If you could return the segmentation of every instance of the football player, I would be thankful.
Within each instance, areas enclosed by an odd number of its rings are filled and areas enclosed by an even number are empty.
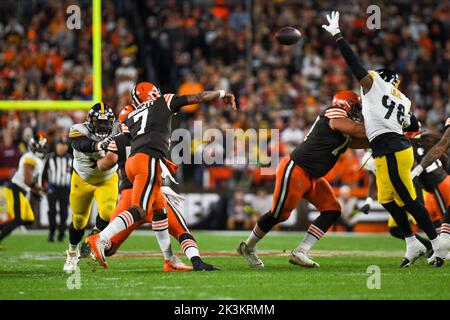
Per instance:
[[[376,180],[378,188],[378,200],[394,219],[405,235],[406,245],[406,253],[400,267],[408,267],[426,252],[426,248],[415,236],[410,226],[406,211],[411,213],[422,230],[426,233],[432,244],[436,257],[436,266],[442,266],[447,253],[445,248],[450,242],[444,242],[437,233],[424,206],[418,201],[411,176],[411,171],[414,161],[413,152],[410,141],[404,136],[403,131],[418,131],[418,120],[410,114],[411,102],[398,88],[400,82],[398,74],[386,69],[379,69],[375,71],[367,71],[361,63],[341,34],[339,27],[339,12],[335,11],[326,17],[330,25],[322,25],[325,30],[332,34],[346,62],[361,85],[362,110],[366,132],[375,161],[376,167]]]
[[[70,206],[72,213],[72,221],[69,227],[69,247],[66,253],[67,257],[63,270],[70,273],[76,270],[80,253],[78,246],[82,238],[89,219],[94,198],[98,207],[98,214],[96,220],[96,228],[102,230],[108,223],[116,205],[118,192],[118,183],[117,166],[105,171],[99,170],[97,166],[97,160],[104,157],[106,149],[109,143],[109,138],[113,133],[113,128],[115,121],[115,117],[111,108],[101,102],[94,105],[88,112],[87,119],[84,123],[72,125],[69,136],[73,150],[73,172],[71,177]]]
[[[4,195],[6,199],[6,205],[9,215],[7,222],[0,226],[0,243],[15,229],[22,225],[30,225],[35,219],[34,212],[26,196],[31,192],[35,192],[39,193],[44,191],[39,184],[39,178],[42,173],[43,165],[43,159],[46,148],[46,139],[41,136],[37,142],[33,137],[28,143],[28,151],[22,155],[19,161],[18,169],[14,174],[10,182],[6,183],[4,191]]]
[[[252,268],[263,268],[264,264],[256,253],[256,245],[274,226],[288,219],[292,211],[297,207],[300,200],[304,198],[314,205],[320,212],[319,216],[310,226],[304,239],[296,249],[291,252],[289,260],[292,264],[304,267],[319,267],[319,264],[312,260],[308,255],[311,248],[341,216],[341,207],[331,186],[324,177],[334,166],[339,158],[349,147],[360,148],[367,145],[364,126],[356,121],[360,116],[360,97],[349,89],[338,93],[334,96],[332,106],[327,108],[320,114],[302,143],[295,148],[291,155],[281,160],[276,171],[276,181],[272,209],[261,217],[245,242],[241,242],[237,249],[238,253],[243,256]]]
[[[450,147],[450,116],[445,123],[443,136],[441,138],[429,151],[425,153],[419,165],[415,167],[412,173],[413,178],[418,177],[423,180],[422,176],[427,176],[427,172],[432,168],[438,167],[441,173],[443,170],[442,165],[439,165],[439,160]],[[435,196],[443,210],[445,207],[445,212],[440,231],[441,231],[441,236],[445,241],[445,248],[448,255],[450,248],[450,208],[449,204],[450,192],[450,179],[447,174],[446,179],[442,179],[438,186]],[[443,172],[440,176],[444,177]]]
[[[153,211],[152,226],[165,260],[171,259],[170,237],[168,231],[167,200],[161,192],[163,171],[170,178],[172,173],[170,169],[171,165],[166,161],[169,152],[172,115],[178,113],[183,106],[196,103],[210,102],[221,98],[227,104],[231,104],[233,109],[236,109],[234,96],[222,90],[216,91],[207,91],[192,95],[161,94],[160,90],[154,84],[147,82],[141,82],[134,87],[131,94],[137,109],[128,114],[125,124],[128,128],[131,138],[131,145],[130,156],[126,162],[126,174],[132,184],[132,199],[130,208],[121,213],[100,233],[92,236],[87,239],[93,252],[97,259],[103,266],[107,267],[104,252],[109,239],[115,235],[147,217],[148,212]]]
[[[162,191],[167,201],[169,232],[180,244],[185,254],[192,263],[196,271],[208,270],[206,271],[217,270],[219,269],[203,262],[200,256],[197,244],[192,234],[189,230],[182,214],[180,213],[179,206],[182,197],[176,194],[173,190],[168,187],[162,187]],[[97,165],[100,170],[108,170],[118,163],[120,180],[119,189],[120,195],[118,204],[110,220],[112,220],[125,210],[131,206],[132,194],[132,184],[126,175],[125,164],[129,154],[131,139],[126,133],[122,133],[114,136],[109,144],[105,157],[98,160]],[[105,248],[105,256],[112,256],[135,229],[143,224],[152,222],[152,211],[149,211],[146,218],[136,223],[132,226],[122,231],[111,238],[108,244]],[[164,261],[163,267],[163,271],[188,271],[194,268],[185,265],[173,252],[171,258]],[[136,108],[131,105],[127,105],[121,112],[119,116],[119,120],[122,124],[130,112]],[[128,127],[124,126],[125,132]]]

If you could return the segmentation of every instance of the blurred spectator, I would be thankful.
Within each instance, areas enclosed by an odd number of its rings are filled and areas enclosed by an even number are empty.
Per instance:
[[[344,226],[345,230],[349,232],[353,231],[354,222],[353,218],[355,209],[357,211],[357,203],[358,199],[351,194],[351,189],[348,185],[343,185],[339,190],[339,195],[338,200],[340,204],[342,209],[341,213],[341,217],[339,219],[336,223],[336,225],[340,225]]]
[[[256,210],[248,203],[244,199],[244,195],[245,195],[243,191],[238,190],[234,192],[233,197],[229,200],[227,208],[228,213],[227,228],[229,230],[243,230],[241,229],[250,230],[254,226],[257,220]]]

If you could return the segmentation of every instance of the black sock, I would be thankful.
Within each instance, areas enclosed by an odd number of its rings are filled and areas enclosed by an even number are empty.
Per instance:
[[[423,205],[420,204],[417,200],[409,201],[407,202],[404,207],[414,218],[416,220],[417,224],[426,234],[430,240],[435,239],[438,235],[435,228],[432,223],[428,212]]]
[[[404,237],[408,237],[412,235],[413,233],[409,222],[408,219],[406,211],[401,207],[396,204],[395,201],[390,202],[385,204],[382,204],[383,206],[391,215],[401,231]]]
[[[103,220],[100,216],[100,214],[97,214],[96,221],[96,222],[95,226],[101,231],[107,227],[109,223],[109,221],[107,221]]]
[[[342,212],[338,211],[322,211],[320,214],[312,224],[313,224],[320,229],[324,233],[326,233],[331,226],[336,223],[336,222],[339,218]]]
[[[69,240],[70,244],[75,245],[79,244],[81,241],[84,235],[85,228],[78,230],[74,228],[73,223],[71,223],[69,227]]]
[[[270,211],[260,217],[257,223],[259,229],[265,233],[269,232],[275,225],[279,223],[279,221],[275,218],[273,216]]]
[[[9,235],[14,229],[18,227],[22,224],[20,220],[13,220],[3,225],[2,229],[0,233],[0,241],[1,241]]]
[[[444,215],[443,222],[443,223],[450,224],[450,207],[448,207]]]

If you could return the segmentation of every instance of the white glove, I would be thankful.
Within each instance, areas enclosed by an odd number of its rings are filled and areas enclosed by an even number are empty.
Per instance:
[[[335,35],[339,33],[340,33],[339,24],[339,13],[338,11],[334,11],[331,13],[331,17],[328,13],[327,15],[327,19],[329,23],[329,25],[322,25],[322,29],[323,28],[334,36]]]
[[[424,170],[424,169],[421,165],[417,165],[413,170],[411,173],[412,180],[413,179],[414,179],[419,176],[420,176],[420,175]]]

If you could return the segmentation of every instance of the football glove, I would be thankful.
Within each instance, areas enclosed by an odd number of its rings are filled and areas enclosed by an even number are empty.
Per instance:
[[[330,14],[327,14],[327,18],[329,25],[322,25],[323,30],[324,29],[333,35],[333,36],[341,32],[339,28],[339,13],[338,11],[334,11]]]
[[[99,151],[107,151],[109,145],[113,138],[113,136],[112,135],[108,136],[108,137],[101,141],[96,144],[96,150]]]

